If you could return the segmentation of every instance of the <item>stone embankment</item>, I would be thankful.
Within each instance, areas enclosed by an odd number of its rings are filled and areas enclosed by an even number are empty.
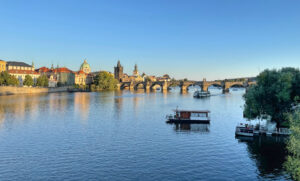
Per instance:
[[[28,94],[45,93],[63,92],[67,92],[69,87],[63,87],[49,88],[31,87],[24,87],[6,86],[0,86],[0,96],[6,95],[23,94]]]

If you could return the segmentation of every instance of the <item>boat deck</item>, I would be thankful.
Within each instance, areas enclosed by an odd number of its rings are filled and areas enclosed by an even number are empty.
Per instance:
[[[210,120],[208,119],[198,120],[184,119],[169,119],[165,122],[170,123],[177,123],[181,124],[184,123],[188,123],[192,124],[191,123],[195,124],[200,123],[200,124],[203,123],[210,123]]]

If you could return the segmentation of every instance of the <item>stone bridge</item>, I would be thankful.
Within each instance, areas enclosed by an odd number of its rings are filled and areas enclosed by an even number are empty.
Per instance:
[[[171,82],[163,81],[157,81],[155,82],[121,82],[120,84],[120,88],[121,90],[126,88],[127,87],[131,90],[137,90],[140,86],[144,87],[142,88],[148,91],[149,90],[154,90],[155,86],[158,85],[160,86],[162,90],[168,90],[170,87],[172,83]]]
[[[209,86],[217,86],[222,88],[223,89],[223,93],[229,92],[229,89],[233,86],[240,86],[246,88],[254,84],[256,84],[255,82],[241,81],[228,81],[224,80],[220,81],[206,81],[206,79],[203,79],[203,81],[183,81],[169,82],[165,81],[147,82],[124,82],[120,83],[120,88],[121,90],[127,87],[131,90],[135,90],[141,87],[147,91],[153,90],[156,85],[160,86],[162,91],[170,90],[169,89],[170,87],[175,85],[180,87],[182,92],[186,92],[190,86],[200,86],[203,91],[208,91]]]

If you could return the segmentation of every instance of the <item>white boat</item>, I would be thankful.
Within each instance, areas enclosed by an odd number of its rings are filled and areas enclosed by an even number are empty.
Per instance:
[[[208,90],[207,92],[203,91],[197,91],[199,90],[195,91],[193,97],[197,98],[201,98],[208,97],[210,96],[210,92]]]
[[[254,135],[254,126],[252,125],[240,123],[237,127],[236,125],[236,129],[235,134],[237,136],[246,136],[253,137]]]

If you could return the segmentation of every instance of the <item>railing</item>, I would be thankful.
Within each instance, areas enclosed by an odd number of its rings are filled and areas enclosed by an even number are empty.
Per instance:
[[[291,131],[287,128],[279,128],[278,130],[278,134],[289,135],[291,134]]]

